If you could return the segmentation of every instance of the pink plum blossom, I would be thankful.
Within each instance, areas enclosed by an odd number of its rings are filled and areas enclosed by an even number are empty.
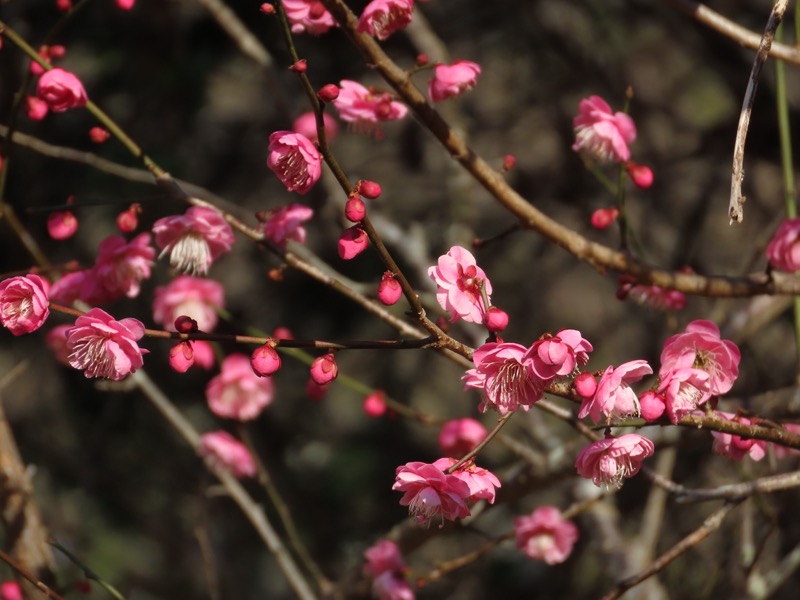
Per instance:
[[[495,499],[496,492],[496,488],[501,487],[500,482],[495,475],[488,470],[479,467],[471,460],[466,462],[451,473],[466,483],[469,487],[470,492],[466,500],[472,504],[480,500],[487,500],[489,504],[493,504]],[[432,464],[443,472],[445,472],[459,461],[455,458],[445,457],[437,460]]]
[[[302,244],[306,241],[306,231],[302,224],[313,217],[314,211],[309,207],[299,204],[290,204],[273,210],[264,221],[264,233],[265,237],[279,247],[285,248],[289,239]]]
[[[482,323],[487,307],[484,303],[483,293],[490,302],[492,290],[491,284],[483,270],[477,266],[474,256],[465,248],[458,246],[452,246],[448,253],[439,257],[437,265],[428,268],[428,275],[437,285],[437,300],[443,309],[452,313],[451,321],[463,320],[475,323]]]
[[[514,518],[514,528],[517,547],[533,560],[540,560],[549,565],[554,565],[566,561],[579,537],[578,529],[571,521],[564,519],[559,509],[553,506],[542,506],[535,509],[530,515]]]
[[[410,462],[396,469],[396,481],[391,489],[405,493],[399,502],[403,506],[409,506],[410,514],[425,524],[436,517],[449,520],[453,520],[469,516],[470,512],[465,502],[471,493],[468,485],[454,475],[446,474],[434,465],[421,462]]]
[[[207,371],[211,370],[216,361],[216,358],[213,347],[210,342],[203,340],[192,340],[193,360],[193,366],[197,366]]]
[[[358,225],[356,225],[343,231],[337,243],[337,250],[341,259],[346,260],[351,260],[366,250],[369,245],[369,238],[363,228]]]
[[[766,249],[766,256],[771,267],[789,273],[794,273],[800,270],[800,227],[800,216],[795,218],[784,220],[779,226],[769,243]]]
[[[613,113],[609,105],[600,96],[592,96],[587,99],[582,99],[579,104],[579,115],[572,120],[576,135],[576,140],[572,147],[575,152],[582,151],[602,162],[627,162],[630,158],[629,146],[636,138],[636,127],[630,116],[621,112]]]
[[[578,457],[576,467],[578,474],[584,478],[591,479],[596,486],[620,487],[624,479],[634,476],[639,470],[644,459],[653,454],[654,446],[650,440],[638,434],[630,433],[616,438],[609,436],[590,445],[583,450]]]
[[[377,418],[383,415],[387,412],[388,408],[385,395],[382,391],[377,390],[364,398],[362,406],[364,413],[371,418]]]
[[[387,39],[391,34],[398,30],[403,29],[411,22],[414,6],[413,0],[372,0],[364,9],[358,21],[357,31],[377,38],[382,41]]]
[[[586,364],[589,354],[593,349],[592,345],[584,339],[579,331],[571,329],[562,329],[553,336],[548,334],[535,342],[526,353],[524,361],[532,373],[532,377],[547,381],[557,377],[563,377],[571,374],[577,366]]]
[[[408,109],[405,105],[394,100],[391,94],[384,92],[374,92],[357,82],[343,79],[340,83],[340,94],[333,102],[342,120],[353,125],[358,132],[369,133],[377,131],[378,123],[402,119],[407,115]]]
[[[61,68],[54,68],[41,75],[37,87],[37,97],[46,103],[50,111],[57,112],[63,112],[70,109],[84,106],[88,100],[86,92],[80,80],[73,74]]]
[[[243,354],[231,354],[224,359],[221,366],[221,372],[210,381],[206,388],[206,397],[210,410],[219,417],[228,418],[244,421],[255,419],[272,402],[274,394],[272,378],[268,377],[259,377],[254,373],[250,363],[250,358]]]
[[[432,102],[438,102],[460,94],[474,87],[478,76],[481,72],[481,67],[476,63],[464,60],[459,60],[450,65],[437,65],[434,69],[434,77],[429,81],[428,94]]]
[[[711,449],[716,453],[726,457],[734,461],[741,461],[747,456],[756,461],[762,460],[766,455],[767,442],[750,438],[743,438],[737,435],[716,431],[711,431],[714,441]],[[751,420],[745,417],[721,411],[713,411],[716,416],[723,419],[740,423],[743,425],[748,425],[752,424]]]
[[[444,455],[451,456],[462,457],[472,450],[481,442],[485,439],[488,432],[484,426],[478,421],[468,417],[447,421],[442,427],[439,434],[438,441],[439,447]]]
[[[278,131],[271,134],[269,138],[269,156],[267,162],[268,167],[276,174],[289,192],[295,192],[306,195],[321,176],[322,155],[310,140],[303,135],[289,131]]]
[[[57,362],[65,366],[70,366],[69,359],[69,351],[67,344],[66,332],[73,326],[69,324],[63,324],[55,327],[48,331],[45,337],[45,342],[48,348],[52,351]]]
[[[623,418],[629,416],[638,416],[640,412],[639,400],[630,385],[653,372],[649,364],[643,360],[634,360],[620,365],[617,367],[609,366],[599,380],[595,394],[591,399],[583,398],[578,417],[583,418],[588,415],[594,423],[599,423],[603,414],[609,421],[612,417]]]
[[[293,131],[306,137],[312,142],[316,143],[318,140],[316,117],[312,110],[301,115],[293,122],[292,129]],[[327,142],[330,143],[337,137],[339,130],[339,126],[335,118],[326,112],[322,114]]]
[[[491,408],[502,414],[516,411],[520,406],[526,411],[543,396],[544,381],[532,376],[532,372],[523,361],[527,350],[524,346],[514,343],[500,343],[490,342],[478,348],[473,354],[474,369],[468,370],[462,379],[465,383],[465,389],[469,388],[482,389],[485,401],[478,406],[482,413]]]
[[[666,409],[666,402],[664,397],[660,394],[652,390],[647,390],[639,396],[640,410],[640,416],[648,422],[653,422],[657,420],[662,416]]]
[[[177,318],[184,315],[196,320],[198,330],[205,332],[211,332],[215,327],[218,321],[217,310],[225,308],[225,295],[223,285],[215,280],[183,275],[172,280],[165,286],[160,286],[155,289],[153,304],[153,319],[169,331],[176,331],[174,323]]]
[[[256,463],[249,449],[243,444],[225,431],[220,430],[203,434],[198,447],[198,453],[215,465],[219,465],[230,471],[236,478],[255,477],[257,473]]]
[[[486,312],[484,318],[484,324],[489,332],[498,333],[506,329],[509,322],[509,315],[504,311],[494,306],[490,306]]]
[[[49,303],[48,294],[50,287],[46,279],[34,274],[14,277],[0,281],[0,321],[14,336],[18,336],[33,332],[43,325],[49,314]]]
[[[369,575],[376,577],[387,571],[397,574],[401,574],[405,571],[406,567],[404,560],[396,543],[390,540],[383,539],[367,549],[364,553],[364,557],[366,561],[364,568],[364,572]]]
[[[26,114],[29,119],[33,121],[42,121],[50,111],[46,102],[36,97],[28,96],[26,99]]]
[[[682,417],[692,412],[705,403],[712,397],[710,389],[710,376],[706,371],[688,366],[679,366],[661,375],[661,383],[657,391],[663,396],[665,402],[667,415],[673,424],[677,424]],[[687,356],[687,362],[691,361],[691,356]]]
[[[379,600],[415,600],[415,594],[406,580],[402,577],[390,571],[386,571],[374,579],[372,585],[372,595]]]
[[[320,35],[326,33],[330,28],[338,26],[336,22],[330,13],[318,0],[282,0],[282,4],[286,13],[287,18],[291,26],[292,33],[297,34],[307,32],[312,35]]]
[[[119,381],[143,366],[143,354],[149,351],[140,348],[136,342],[144,336],[145,330],[141,322],[133,318],[128,318],[117,321],[102,309],[93,308],[83,315],[77,318],[73,327],[66,331],[70,365],[75,369],[83,370],[86,378],[104,378]]]
[[[195,275],[205,275],[213,262],[230,250],[235,240],[232,229],[220,212],[212,208],[201,206],[191,206],[184,214],[165,217],[156,221],[152,228],[157,246],[162,249],[161,257],[169,253],[171,266],[180,272]]]

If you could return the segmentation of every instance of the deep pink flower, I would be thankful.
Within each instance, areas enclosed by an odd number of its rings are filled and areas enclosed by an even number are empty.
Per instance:
[[[343,231],[337,243],[337,250],[340,257],[344,260],[351,260],[366,250],[369,245],[369,239],[364,229],[357,225]]]
[[[750,438],[743,438],[737,435],[715,431],[711,431],[714,441],[711,449],[716,453],[726,457],[734,461],[742,461],[746,455],[755,461],[761,461],[766,455],[767,442]],[[714,411],[716,416],[723,419],[740,423],[744,425],[749,425],[752,423],[750,419],[744,417],[721,411]]]
[[[532,372],[532,376],[543,381],[548,381],[554,378],[570,375],[578,365],[584,365],[588,360],[588,355],[593,349],[592,345],[583,337],[579,331],[571,329],[562,329],[553,336],[547,334],[534,343],[527,352],[523,360]]]
[[[618,218],[620,213],[618,207],[609,207],[607,208],[600,208],[593,211],[590,220],[592,227],[598,230],[604,230],[611,226]]]
[[[654,422],[662,416],[666,409],[666,405],[665,398],[660,394],[651,390],[647,390],[639,396],[640,410],[640,416],[648,422]]]
[[[470,460],[451,473],[468,485],[470,491],[469,495],[466,499],[469,503],[474,503],[484,499],[490,504],[494,503],[496,492],[496,488],[501,487],[500,482],[495,475],[488,470],[479,467]],[[432,464],[444,473],[459,461],[454,458],[447,457],[439,459]]]
[[[372,585],[372,595],[379,600],[415,600],[415,594],[406,580],[401,576],[390,571],[386,571],[374,579]]]
[[[160,286],[155,289],[153,304],[153,319],[169,331],[176,331],[174,323],[179,316],[188,316],[196,321],[198,330],[205,332],[212,332],[218,321],[217,310],[224,308],[225,304],[224,286],[215,280],[183,275],[172,280],[165,286]]]
[[[452,313],[451,321],[462,319],[469,322],[482,323],[486,309],[482,295],[482,290],[486,295],[487,299],[491,301],[492,286],[483,270],[477,266],[474,256],[465,248],[458,246],[453,246],[446,254],[439,257],[437,265],[428,268],[428,275],[437,285],[437,300],[443,309]]]
[[[402,295],[402,288],[399,282],[391,271],[385,271],[379,284],[377,292],[377,296],[381,303],[388,306],[393,305],[399,300]]]
[[[364,557],[366,561],[364,568],[364,572],[374,578],[388,571],[397,574],[403,573],[406,568],[404,560],[396,543],[392,541],[383,539],[367,549],[364,553]]]
[[[362,407],[365,414],[372,418],[378,418],[387,412],[388,407],[387,407],[385,394],[381,390],[377,390],[364,398]]]
[[[293,123],[292,127],[293,131],[306,137],[312,142],[318,142],[317,128],[315,115],[313,111],[309,111],[299,116]],[[339,126],[335,118],[326,112],[322,114],[325,130],[326,139],[329,144],[337,137],[339,130]]]
[[[213,367],[216,361],[216,358],[213,347],[210,342],[203,340],[192,340],[193,360],[193,365],[208,371]]]
[[[544,382],[531,376],[532,372],[523,361],[527,349],[520,344],[489,342],[473,352],[473,361],[476,367],[467,371],[462,379],[465,383],[465,389],[469,388],[482,389],[485,401],[478,406],[482,413],[491,408],[502,414],[516,411],[521,406],[526,410],[542,397]]]
[[[223,254],[230,250],[235,240],[232,229],[220,212],[209,207],[192,206],[182,215],[176,215],[162,218],[155,222],[152,229],[156,243],[162,250],[161,256],[169,252],[171,266],[181,272],[196,275],[205,275],[213,262]]]
[[[16,581],[8,580],[0,584],[0,600],[23,600],[23,596],[21,587]]]
[[[677,424],[682,417],[692,412],[705,403],[712,397],[710,386],[710,376],[706,371],[688,366],[681,366],[660,375],[661,383],[657,391],[664,397],[667,414],[673,424]],[[686,355],[685,363],[691,363],[691,355]]]
[[[28,96],[26,99],[26,114],[29,119],[33,121],[39,121],[44,119],[49,111],[48,106],[46,102],[36,97]]]
[[[625,166],[625,169],[636,187],[643,189],[647,189],[652,186],[654,179],[654,175],[652,169],[648,166],[632,162],[628,162]]]
[[[236,478],[255,477],[257,473],[256,463],[249,449],[243,444],[225,431],[220,430],[203,434],[198,447],[198,454],[213,463],[222,466],[231,472]]]
[[[131,10],[135,4],[135,0],[115,0],[115,4],[120,10],[127,11]]]
[[[228,418],[244,421],[255,419],[273,400],[273,383],[271,377],[260,377],[255,374],[251,366],[249,357],[243,354],[231,354],[224,359],[221,366],[221,372],[210,381],[206,388],[206,397],[210,410],[216,415],[223,418]]]
[[[66,332],[73,326],[68,324],[63,324],[55,327],[48,331],[45,337],[45,342],[47,346],[53,353],[55,358],[58,363],[66,366],[70,366],[69,359],[69,350],[67,346]]]
[[[45,322],[49,314],[49,303],[48,294],[50,286],[46,279],[34,274],[14,277],[0,281],[0,322],[15,336],[23,335],[39,329]]]
[[[484,440],[487,434],[487,430],[481,423],[474,419],[466,417],[464,418],[447,421],[441,428],[438,439],[438,443],[442,453],[448,456],[462,457],[475,448],[478,444]]]
[[[307,32],[312,35],[320,35],[326,33],[330,28],[338,26],[336,22],[332,16],[318,0],[281,0],[288,20],[291,26],[292,33],[297,34]]]
[[[73,74],[60,68],[54,68],[41,75],[37,87],[37,97],[46,103],[49,109],[55,112],[63,112],[69,109],[85,106],[88,100],[85,89],[79,79]]]
[[[101,144],[108,140],[110,136],[110,132],[106,129],[98,126],[93,126],[89,131],[89,136],[92,142],[96,144]]]
[[[779,226],[769,243],[766,249],[766,255],[772,268],[780,270],[788,273],[794,273],[800,270],[800,227],[800,217],[794,217],[796,218],[784,220]]]
[[[342,120],[353,125],[359,132],[368,133],[377,131],[377,127],[380,122],[403,119],[408,114],[408,108],[403,104],[394,100],[391,94],[383,92],[374,92],[357,82],[343,79],[340,83],[340,94],[333,102]]]
[[[310,374],[311,378],[317,385],[326,386],[336,379],[338,372],[338,366],[332,353],[329,353],[322,356],[315,358],[310,367]]]
[[[616,438],[609,436],[586,447],[579,455],[576,464],[577,473],[586,479],[591,479],[596,486],[620,487],[624,479],[634,476],[639,470],[644,459],[653,454],[654,446],[650,440],[638,434],[630,433]]]
[[[364,9],[359,19],[357,29],[358,33],[365,33],[384,41],[393,33],[398,30],[403,29],[411,22],[414,6],[413,0],[372,0]]]
[[[264,224],[264,234],[266,238],[281,248],[285,248],[289,239],[302,244],[306,238],[306,231],[302,224],[313,217],[314,211],[309,207],[299,204],[291,204],[274,210],[268,216]]]
[[[399,502],[403,506],[409,506],[410,514],[425,524],[437,516],[443,519],[452,520],[469,516],[470,512],[465,502],[466,498],[470,496],[469,486],[454,475],[447,475],[434,465],[421,462],[411,462],[397,468],[395,483],[391,489],[405,493]]]
[[[64,240],[69,238],[77,232],[78,225],[78,221],[73,212],[68,210],[61,210],[50,213],[47,220],[47,227],[49,236],[55,240]]]
[[[69,362],[72,367],[83,371],[86,378],[104,378],[119,381],[143,366],[143,355],[149,351],[140,348],[136,342],[144,336],[145,330],[143,324],[138,319],[128,318],[118,321],[100,308],[93,308],[83,315],[77,318],[73,327],[66,331]]]
[[[579,115],[572,120],[576,135],[576,140],[572,147],[575,152],[583,151],[597,160],[604,162],[625,162],[629,160],[630,154],[629,145],[636,139],[636,128],[631,117],[622,112],[612,113],[610,106],[600,96],[592,96],[587,99],[582,99],[579,104]]]
[[[481,67],[476,63],[470,61],[460,60],[450,65],[437,65],[434,70],[434,77],[429,81],[428,93],[432,102],[438,102],[460,94],[474,87],[478,76],[481,72]]]
[[[570,521],[563,518],[559,509],[553,506],[543,506],[536,508],[530,515],[514,518],[514,527],[517,547],[533,560],[541,560],[550,565],[562,563],[567,560],[579,536],[578,528]]]
[[[268,167],[277,175],[288,191],[303,194],[307,193],[321,176],[322,155],[308,138],[300,134],[289,131],[278,131],[271,134],[269,138],[269,156],[267,162]]]
[[[591,399],[583,398],[578,417],[583,418],[588,415],[594,423],[599,423],[603,414],[609,421],[612,417],[623,418],[629,416],[638,416],[640,412],[639,400],[630,385],[646,376],[653,373],[652,368],[645,360],[634,360],[620,365],[616,367],[610,366],[606,369],[599,381],[594,395]]]

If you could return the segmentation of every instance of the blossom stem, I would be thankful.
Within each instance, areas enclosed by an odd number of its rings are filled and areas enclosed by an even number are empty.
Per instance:
[[[452,473],[464,464],[479,454],[482,449],[494,438],[508,421],[515,413],[513,412],[509,412],[498,419],[498,421],[496,425],[476,447],[461,458],[461,459],[446,470],[448,474]]]

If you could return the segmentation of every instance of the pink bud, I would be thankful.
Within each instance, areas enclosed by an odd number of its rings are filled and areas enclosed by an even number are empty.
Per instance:
[[[639,398],[641,417],[648,422],[652,422],[660,418],[665,411],[665,399],[659,394],[651,390],[648,390],[641,394]]]
[[[313,361],[310,370],[311,379],[318,385],[322,386],[330,384],[338,376],[338,366],[332,353],[318,357]]]
[[[595,377],[590,372],[580,372],[575,378],[573,384],[575,391],[583,398],[592,398],[596,392],[597,384]]]
[[[358,222],[362,221],[366,214],[366,207],[362,199],[357,193],[349,197],[345,206],[345,217],[352,222],[358,223]]]
[[[515,155],[511,154],[507,154],[503,157],[502,172],[507,172],[511,170],[516,164],[517,160]]]
[[[72,8],[72,4],[71,0],[56,0],[56,5],[57,9],[61,12],[66,12]]]
[[[595,210],[592,214],[591,219],[591,224],[595,229],[602,230],[607,228],[615,222],[619,215],[619,211],[615,206],[610,208],[603,208]]]
[[[185,373],[194,363],[194,354],[191,342],[187,341],[182,341],[171,348],[169,355],[169,363],[172,369],[179,373]]]
[[[186,315],[181,315],[176,318],[174,323],[176,331],[180,333],[192,333],[198,331],[198,326],[197,321]]]
[[[135,3],[135,0],[115,0],[115,3],[120,10],[128,11],[132,9]]]
[[[394,275],[391,271],[386,271],[383,275],[377,291],[377,296],[380,302],[387,306],[394,305],[402,295],[402,288],[400,284],[396,279]]]
[[[111,134],[104,127],[95,126],[90,129],[89,134],[91,141],[97,144],[101,144],[108,140]]]
[[[194,364],[199,367],[207,371],[213,367],[216,359],[212,345],[208,341],[202,340],[193,340],[192,345],[194,356]]]
[[[507,313],[496,307],[492,306],[487,311],[484,319],[484,323],[488,330],[493,333],[497,333],[503,331],[508,326],[509,318]]]
[[[0,156],[0,172],[2,171],[3,165],[3,158],[1,154]]]
[[[422,53],[418,55],[417,56],[415,60],[417,66],[423,66],[428,64],[429,62],[429,58],[427,54],[423,53]]]
[[[338,255],[344,260],[349,260],[355,257],[365,250],[369,244],[369,240],[364,230],[358,226],[354,226],[345,230],[341,235],[338,242]]]
[[[317,95],[320,101],[325,102],[331,102],[338,98],[340,90],[336,85],[332,84],[326,84],[320,88]]]
[[[368,180],[360,180],[356,186],[356,190],[363,196],[372,200],[377,199],[381,195],[382,191],[381,186],[376,182]]]
[[[652,186],[654,178],[653,170],[644,165],[637,164],[631,161],[626,164],[625,169],[633,182],[639,189],[647,189]]]
[[[39,121],[45,118],[49,110],[47,103],[37,97],[29,96],[26,99],[26,113],[29,119],[35,121]]]
[[[294,339],[292,332],[288,328],[284,327],[277,327],[274,331],[272,337],[278,339],[289,340]]]
[[[15,581],[9,580],[0,584],[0,600],[23,600],[22,590],[19,584]]]
[[[328,385],[319,385],[310,378],[307,382],[305,389],[306,395],[312,400],[321,400],[326,394],[328,389]]]
[[[117,226],[120,231],[124,233],[129,233],[135,230],[138,225],[138,215],[141,211],[141,205],[138,203],[132,203],[129,208],[117,215],[116,220]]]
[[[263,3],[260,7],[260,11],[265,14],[272,15],[270,14],[275,14],[275,6],[269,3]]]
[[[265,344],[255,349],[251,356],[251,365],[256,375],[263,377],[272,375],[280,369],[281,365],[281,360],[279,355],[275,349],[270,344]]]
[[[67,209],[62,211],[55,211],[50,214],[47,221],[47,226],[48,232],[51,238],[57,240],[64,240],[74,235],[78,227],[78,221],[74,214]]]
[[[307,63],[306,59],[300,59],[293,64],[288,68],[291,70],[298,73],[305,73],[307,70]]]
[[[373,418],[377,418],[385,414],[387,407],[384,394],[380,391],[376,391],[365,397],[363,403],[363,409],[366,415]]]
[[[62,58],[66,55],[66,50],[65,46],[61,45],[53,45],[49,47],[49,55],[51,59],[57,59]]]

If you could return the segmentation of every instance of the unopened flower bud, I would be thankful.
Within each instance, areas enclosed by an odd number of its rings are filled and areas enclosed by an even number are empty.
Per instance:
[[[394,275],[391,271],[386,271],[383,275],[377,291],[377,296],[380,302],[387,306],[394,305],[402,295],[402,288],[400,284],[396,279]]]
[[[66,54],[66,50],[65,46],[61,45],[50,45],[48,51],[50,59],[56,59],[63,58]]]
[[[320,385],[316,383],[313,379],[308,379],[305,389],[306,395],[312,400],[321,400],[326,394],[328,389],[328,385]]]
[[[179,373],[185,373],[194,363],[194,354],[191,342],[187,341],[182,341],[172,347],[169,353],[169,364],[172,369]]]
[[[603,208],[595,210],[592,214],[591,219],[591,224],[595,229],[602,230],[607,228],[615,222],[619,215],[619,211],[615,206],[610,208]]]
[[[311,379],[318,385],[322,386],[330,384],[338,375],[338,366],[332,353],[318,357],[313,361],[310,370]]]
[[[138,203],[132,203],[127,210],[121,212],[116,218],[117,228],[124,233],[129,233],[135,230],[138,225],[138,215],[141,211],[141,205]]]
[[[251,365],[255,374],[261,377],[270,376],[279,370],[281,366],[281,360],[279,355],[275,349],[269,344],[264,344],[254,350],[251,356]]]
[[[102,127],[94,126],[89,131],[89,136],[92,142],[96,144],[101,144],[108,140],[110,136],[109,131]]]
[[[429,59],[428,55],[424,53],[419,53],[421,54],[418,54],[415,60],[417,66],[423,66],[428,64],[429,60]]]
[[[496,307],[492,306],[486,312],[484,320],[484,324],[489,331],[493,333],[497,333],[503,331],[508,326],[509,318],[507,313]]]
[[[364,230],[358,226],[354,226],[345,230],[341,235],[338,242],[338,252],[340,257],[344,260],[349,260],[355,257],[365,250],[369,244],[369,239]]]
[[[345,217],[352,222],[358,223],[358,222],[362,221],[366,214],[366,207],[361,197],[357,194],[353,194],[348,199],[345,205]]]
[[[384,394],[380,391],[376,391],[365,397],[363,403],[363,409],[366,415],[373,418],[377,418],[385,414],[387,407]]]
[[[661,395],[651,390],[647,390],[639,396],[640,412],[641,417],[648,422],[652,422],[658,419],[662,416],[666,409],[665,400]]]
[[[625,169],[633,182],[639,189],[647,189],[652,186],[654,178],[653,170],[645,165],[638,164],[631,161],[625,165]]]
[[[364,197],[372,200],[377,199],[381,195],[382,191],[381,186],[376,182],[368,180],[360,180],[356,186],[356,190]]]
[[[178,333],[192,333],[198,331],[198,326],[197,321],[186,315],[181,315],[175,319],[175,328]]]
[[[78,227],[78,221],[74,214],[67,209],[62,211],[55,211],[50,214],[47,221],[47,226],[48,232],[51,238],[57,240],[64,240],[74,235]]]
[[[588,372],[580,372],[575,378],[573,382],[573,386],[578,395],[584,398],[592,398],[596,392],[597,386],[597,382],[594,376]]]
[[[327,84],[322,86],[318,92],[317,95],[320,101],[325,102],[331,102],[336,99],[339,95],[339,89],[336,85],[332,84]]]
[[[291,65],[289,68],[291,70],[298,73],[305,73],[307,70],[307,63],[306,59],[300,59]]]
[[[58,11],[62,12],[66,12],[72,8],[72,0],[56,0],[56,7]]]
[[[517,160],[516,156],[512,154],[506,154],[503,158],[502,169],[500,170],[504,173],[509,171],[515,167]]]
[[[284,327],[277,327],[273,332],[272,337],[283,340],[289,340],[294,339],[292,332],[288,328]]]
[[[276,11],[274,5],[270,3],[262,3],[260,7],[260,11],[264,14],[269,14],[267,15],[275,14]]]

